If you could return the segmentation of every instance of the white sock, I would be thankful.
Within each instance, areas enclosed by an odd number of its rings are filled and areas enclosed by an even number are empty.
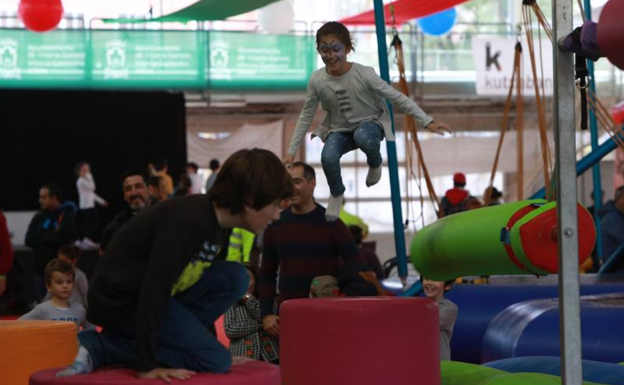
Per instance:
[[[90,354],[86,348],[80,345],[74,363],[61,371],[57,373],[55,377],[65,377],[89,373],[93,371]]]
[[[331,195],[330,197],[328,206],[326,210],[325,216],[327,222],[331,222],[335,221],[339,218],[340,210],[343,200],[344,194],[339,196],[335,196]]]
[[[366,185],[369,187],[374,185],[378,183],[381,177],[383,164],[379,166],[375,168],[369,166],[369,170],[366,179]]]

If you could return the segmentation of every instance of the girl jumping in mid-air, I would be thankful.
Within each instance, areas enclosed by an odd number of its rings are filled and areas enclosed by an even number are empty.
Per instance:
[[[414,101],[395,89],[378,76],[372,67],[368,67],[347,61],[347,55],[354,49],[348,29],[340,22],[328,22],[319,29],[316,35],[317,49],[326,67],[313,73],[309,82],[306,100],[299,118],[284,163],[291,164],[312,122],[319,102],[326,114],[321,126],[314,134],[325,142],[321,157],[322,166],[330,188],[331,195],[325,216],[328,221],[333,221],[338,218],[345,188],[342,180],[340,168],[340,158],[345,154],[359,147],[366,155],[369,168],[365,184],[369,187],[376,184],[381,178],[382,162],[380,143],[383,138],[394,141],[389,114],[384,99],[388,99],[401,111],[414,117],[421,126],[435,133],[451,132],[447,124],[435,121],[422,110]]]

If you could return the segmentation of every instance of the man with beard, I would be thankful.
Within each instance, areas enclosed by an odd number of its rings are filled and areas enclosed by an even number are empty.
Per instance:
[[[124,198],[128,206],[116,215],[111,223],[107,225],[102,234],[100,246],[100,255],[103,255],[106,248],[117,231],[129,220],[145,208],[151,205],[151,200],[149,195],[147,177],[144,173],[137,170],[130,170],[123,173],[121,179]]]
[[[291,206],[282,212],[281,218],[270,225],[264,233],[263,244],[263,253],[259,283],[262,322],[265,331],[274,336],[279,337],[279,305],[285,300],[309,297],[312,280],[316,277],[328,275],[338,277],[338,282],[344,282],[341,275],[341,262],[353,266],[354,270],[359,270],[362,260],[351,234],[342,220],[327,222],[325,218],[325,208],[315,202],[314,193],[316,185],[315,170],[310,166],[302,162],[296,162],[288,169],[293,181],[295,193],[291,200]],[[277,313],[273,310],[277,300]]]

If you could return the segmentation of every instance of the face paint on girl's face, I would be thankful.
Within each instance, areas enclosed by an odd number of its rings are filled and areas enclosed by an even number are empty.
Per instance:
[[[322,59],[326,66],[341,65],[346,62],[347,49],[343,43],[335,39],[329,39],[321,41],[318,48],[319,53]]]

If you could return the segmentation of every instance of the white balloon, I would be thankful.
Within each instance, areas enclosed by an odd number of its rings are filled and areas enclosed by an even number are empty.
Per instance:
[[[260,9],[258,15],[258,21],[261,27],[270,34],[283,34],[287,33],[292,29],[295,15],[291,0],[282,0],[270,4]]]

